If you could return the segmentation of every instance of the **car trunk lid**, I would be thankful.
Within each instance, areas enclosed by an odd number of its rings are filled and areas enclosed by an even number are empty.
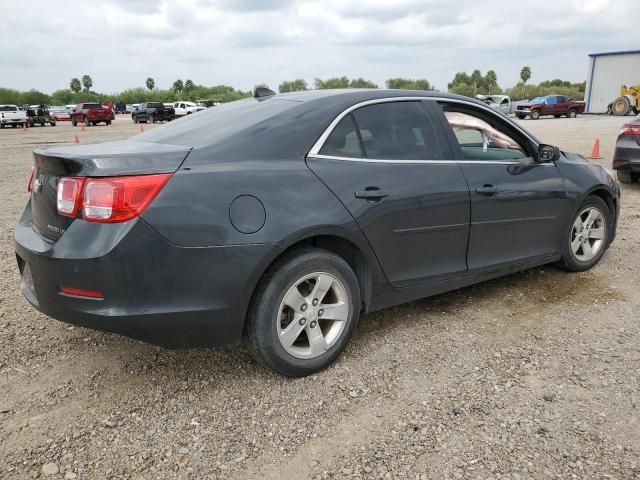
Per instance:
[[[190,147],[134,141],[116,141],[96,144],[63,146],[34,150],[34,172],[31,195],[31,203],[33,219],[33,228],[49,239],[55,241],[59,239],[73,222],[74,218],[58,214],[57,208],[57,188],[61,177],[105,177],[167,173],[171,173],[177,170],[190,151]]]

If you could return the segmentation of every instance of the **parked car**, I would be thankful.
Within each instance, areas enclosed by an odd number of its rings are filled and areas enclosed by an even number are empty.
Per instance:
[[[513,113],[512,107],[512,103],[510,97],[505,95],[483,95],[480,100],[486,104],[497,110],[507,114]]]
[[[50,115],[52,119],[56,122],[61,121],[70,121],[70,115],[67,111],[65,107],[61,106],[54,106],[49,109]]]
[[[621,129],[617,140],[613,158],[613,169],[617,171],[617,176],[621,183],[636,183],[640,178],[640,114],[629,123],[624,125]]]
[[[107,107],[102,106],[100,103],[94,102],[88,103],[78,103],[71,114],[71,121],[73,126],[75,126],[79,123],[84,123],[85,126],[93,125],[94,126],[103,122],[107,125],[110,125],[113,118],[113,111]]]
[[[221,102],[217,100],[199,100],[197,103],[198,106],[201,106],[207,108],[211,108],[217,106],[221,104]]]
[[[117,114],[123,114],[127,113],[127,105],[123,102],[119,101],[114,103],[114,112]]]
[[[22,293],[41,312],[69,323],[114,332],[164,346],[237,344],[245,332],[260,359],[280,373],[296,377],[312,373],[333,362],[345,348],[362,314],[555,261],[570,271],[585,271],[599,262],[615,235],[621,197],[617,183],[604,168],[588,162],[584,157],[545,144],[499,112],[473,99],[433,92],[373,90],[299,92],[231,102],[125,140],[35,149],[30,198],[14,233]]]
[[[26,106],[25,104],[25,109],[28,127],[33,127],[36,125],[43,127],[48,123],[51,127],[56,125],[56,120],[50,114],[49,109],[47,105],[34,105]]]
[[[577,101],[562,95],[548,95],[550,96],[537,97],[533,99],[528,103],[519,104],[515,113],[518,119],[525,119],[528,115],[531,119],[535,120],[543,116],[553,116],[557,118],[564,115],[570,118],[575,118],[578,113],[583,113],[585,109],[585,103],[582,101]]]
[[[4,128],[6,126],[10,126],[14,127],[20,126],[26,124],[27,119],[25,110],[21,109],[16,105],[8,104],[10,105],[0,105],[0,128]]]
[[[156,102],[146,102],[140,104],[138,108],[132,113],[132,118],[135,123],[145,122],[148,123],[154,123],[158,121],[172,121],[175,117],[175,112],[173,107],[165,107],[164,103]]]
[[[176,117],[180,117],[186,115],[198,112],[199,111],[206,110],[206,107],[198,105],[192,102],[178,101],[173,104],[174,109]]]

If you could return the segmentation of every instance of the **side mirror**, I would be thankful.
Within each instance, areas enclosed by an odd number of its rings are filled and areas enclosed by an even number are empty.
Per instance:
[[[559,147],[545,144],[541,144],[538,148],[538,157],[537,161],[540,163],[549,162],[557,161],[560,157],[560,151]]]

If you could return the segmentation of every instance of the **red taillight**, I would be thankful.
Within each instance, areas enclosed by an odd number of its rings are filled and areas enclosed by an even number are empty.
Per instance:
[[[627,125],[623,125],[619,133],[619,135],[636,135],[640,136],[640,125],[633,125],[629,124]]]
[[[58,212],[64,215],[76,216],[79,210],[82,209],[82,216],[86,221],[114,223],[128,221],[141,214],[167,182],[171,174],[154,174],[135,176],[94,178],[68,177],[61,178],[58,187]]]
[[[35,166],[32,166],[32,167],[28,183],[28,188],[27,190],[28,192],[32,192],[35,173]]]
[[[59,180],[57,191],[57,210],[60,214],[73,217],[77,214],[80,202],[82,191],[82,187],[85,179],[78,177],[64,177]]]
[[[65,287],[61,287],[60,292],[65,295],[76,297],[82,297],[94,299],[104,299],[102,292],[93,290],[87,290],[75,288]]]

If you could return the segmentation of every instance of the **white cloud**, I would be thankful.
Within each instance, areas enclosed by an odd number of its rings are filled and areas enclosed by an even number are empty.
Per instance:
[[[558,77],[574,81],[585,80],[588,52],[625,49],[635,33],[633,22],[619,22],[619,11],[634,11],[631,0],[612,2],[605,0],[542,0],[534,2],[451,0],[370,0],[366,2],[351,0],[107,0],[100,2],[52,2],[48,0],[31,0],[24,2],[0,2],[0,18],[40,18],[39,27],[25,32],[25,22],[4,22],[0,56],[3,86],[25,89],[36,88],[48,91],[66,87],[71,77],[89,73],[97,90],[107,92],[142,85],[150,75],[159,87],[168,87],[177,77],[211,85],[225,83],[244,89],[263,82],[275,87],[282,80],[302,77],[312,82],[314,78],[341,75],[368,78],[382,86],[387,78],[397,76],[424,77],[443,90],[458,70],[495,69],[503,87],[516,83],[521,66],[531,65],[535,81]]]

